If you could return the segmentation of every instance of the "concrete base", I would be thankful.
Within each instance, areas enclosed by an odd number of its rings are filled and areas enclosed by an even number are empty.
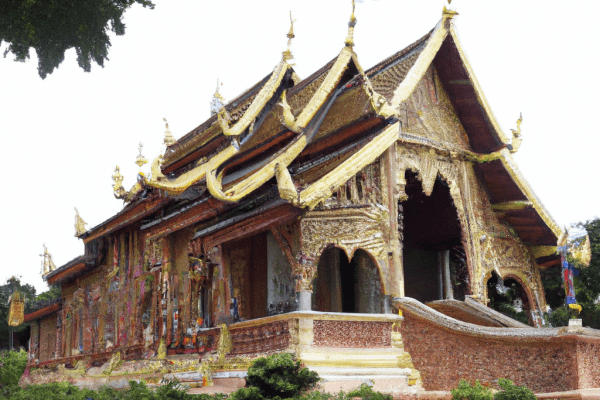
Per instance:
[[[312,292],[306,291],[301,291],[297,293],[298,297],[298,303],[299,311],[310,311],[311,309],[312,297]]]

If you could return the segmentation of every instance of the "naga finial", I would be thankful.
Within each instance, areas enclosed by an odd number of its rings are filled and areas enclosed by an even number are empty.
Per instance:
[[[296,20],[292,19],[292,14],[290,10],[290,23],[291,23],[289,32],[286,36],[288,37],[287,48],[282,54],[283,56],[283,60],[286,61],[293,59],[293,56],[291,50],[291,44],[292,40],[295,36],[293,28],[293,25]]]
[[[77,209],[76,207],[75,209],[76,213],[75,218],[75,237],[78,237],[85,233],[86,233],[87,229],[86,228],[87,223],[81,218]]]
[[[520,118],[516,121],[517,129],[511,129],[511,131],[513,136],[512,143],[511,142],[512,149],[509,151],[512,153],[516,153],[522,142],[521,128],[521,124],[523,119],[522,117],[522,113],[520,113]]]
[[[176,141],[174,137],[169,128],[169,125],[165,117],[163,120],[165,123],[165,134],[163,142],[168,147],[173,145]]]
[[[43,246],[44,250],[43,254],[39,254],[42,258],[41,267],[41,275],[44,276],[49,273],[55,270],[57,268],[56,267],[52,259],[52,255],[49,253],[47,248],[44,242]]]
[[[223,108],[225,103],[225,99],[219,92],[219,86],[222,86],[222,84],[223,83],[219,84],[219,80],[217,80],[217,85],[212,99],[210,103],[211,116],[217,114]]]
[[[139,167],[141,173],[141,170],[142,166],[148,162],[142,154],[143,144],[144,143],[140,142],[138,147],[139,153],[137,157],[136,158],[135,165],[136,163]]]
[[[356,1],[352,0],[352,12],[348,25],[348,33],[347,37],[345,41],[345,45],[349,47],[353,47],[354,45],[354,37],[353,39],[354,28],[357,22],[357,20],[354,14],[355,10],[355,2]]]
[[[114,194],[115,198],[119,199],[123,199],[126,194],[126,192],[122,184],[124,178],[120,173],[120,169],[118,165],[117,165],[112,176],[113,181],[116,182],[111,186],[113,186]]]

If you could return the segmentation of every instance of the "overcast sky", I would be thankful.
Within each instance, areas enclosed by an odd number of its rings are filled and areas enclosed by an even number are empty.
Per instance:
[[[77,66],[74,49],[69,51],[59,69],[42,81],[38,76],[35,52],[27,63],[15,63],[10,56],[0,60],[0,128],[5,169],[1,197],[0,283],[15,273],[40,291],[47,290],[39,274],[43,242],[47,245],[58,267],[83,253],[83,243],[74,237],[74,207],[78,208],[83,218],[93,227],[122,209],[122,201],[113,198],[111,176],[116,165],[120,165],[126,189],[133,185],[138,168],[134,163],[139,141],[144,143],[143,153],[149,161],[165,149],[161,147],[164,130],[162,118],[166,116],[177,139],[210,117],[209,104],[218,79],[222,82],[221,93],[229,100],[262,79],[276,66],[286,45],[290,9],[296,22],[292,48],[296,71],[303,79],[337,55],[344,44],[351,7],[350,0],[224,0],[220,1],[156,0],[155,11],[136,6],[125,14],[126,35],[114,37],[105,68],[93,65],[91,73],[85,73]],[[452,4],[460,14],[455,20],[462,43],[494,113],[507,136],[522,111],[523,144],[515,157],[520,169],[550,213],[561,226],[598,216],[598,147],[600,134],[596,118],[600,110],[598,69],[597,18],[600,12],[600,1],[505,1],[454,0]],[[365,69],[422,37],[440,21],[442,0],[363,0],[356,8],[355,51]]]

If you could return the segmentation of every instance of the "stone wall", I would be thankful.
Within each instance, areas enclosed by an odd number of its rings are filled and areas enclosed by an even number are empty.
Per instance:
[[[417,317],[405,311],[401,330],[405,349],[411,356],[416,369],[421,372],[425,390],[450,390],[458,385],[461,379],[472,381],[477,379],[484,384],[497,387],[497,378],[505,378],[513,380],[517,385],[525,385],[535,392],[554,392],[599,386],[600,352],[600,340],[596,339],[591,343],[582,342],[585,338],[570,336],[539,338],[507,336],[491,338],[458,332]]]

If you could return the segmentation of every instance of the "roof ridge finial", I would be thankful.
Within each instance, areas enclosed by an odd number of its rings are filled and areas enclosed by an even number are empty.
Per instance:
[[[78,237],[82,235],[87,231],[86,227],[87,223],[82,219],[76,207],[75,208],[76,213],[75,218],[75,237]]]
[[[357,20],[354,14],[355,10],[355,0],[352,0],[352,12],[348,25],[348,33],[347,37],[345,41],[345,45],[349,47],[353,47],[354,45],[354,40],[353,36],[354,32],[354,28],[357,22]]]
[[[139,167],[141,173],[141,170],[142,166],[148,162],[142,154],[143,144],[141,141],[138,146],[139,153],[137,157],[136,156],[136,160],[135,165],[136,163]]]
[[[449,8],[452,1],[453,0],[444,0],[444,5],[442,15],[447,18],[451,18],[458,14],[459,13],[455,10],[451,8]]]
[[[43,246],[44,250],[43,254],[39,254],[42,258],[41,267],[41,275],[43,276],[56,269],[56,267],[52,259],[52,255],[49,252],[44,242]]]
[[[294,30],[293,29],[293,25],[296,20],[292,19],[292,14],[290,10],[290,23],[291,23],[289,31],[287,35],[286,36],[288,37],[287,48],[283,53],[282,51],[283,60],[286,61],[293,59],[293,56],[291,50],[291,43],[293,38],[295,38]]]
[[[210,103],[211,116],[216,114],[224,107],[225,103],[225,99],[219,92],[219,86],[223,84],[222,83],[220,84],[218,78],[217,81],[217,85],[212,99]]]
[[[163,139],[164,144],[168,147],[174,144],[176,141],[174,137],[169,128],[169,125],[165,117],[163,120],[165,123],[166,128],[165,132],[164,141]]]

